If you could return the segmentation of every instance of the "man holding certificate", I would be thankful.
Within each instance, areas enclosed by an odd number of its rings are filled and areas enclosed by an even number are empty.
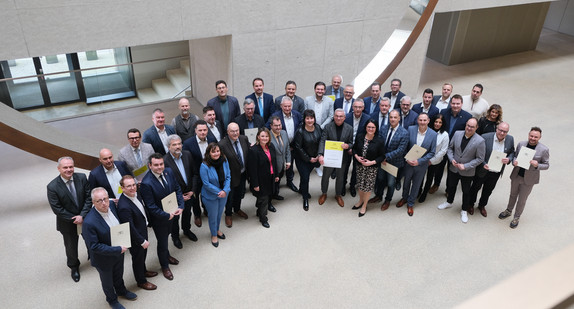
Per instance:
[[[405,157],[406,163],[404,169],[404,182],[402,198],[395,206],[402,207],[406,202],[407,206],[407,212],[409,216],[413,216],[413,206],[424,178],[426,172],[428,168],[430,159],[434,157],[436,146],[437,133],[431,129],[429,130],[428,125],[430,121],[428,114],[422,112],[417,118],[418,126],[411,126],[408,128],[409,136],[409,150]]]
[[[524,209],[528,197],[531,192],[534,185],[539,183],[540,171],[549,169],[549,148],[539,142],[541,135],[541,129],[538,127],[532,127],[529,133],[528,140],[520,142],[517,146],[513,164],[514,168],[510,176],[511,182],[511,190],[507,209],[499,214],[499,219],[504,219],[510,216],[516,204],[516,211],[513,219],[510,224],[510,228],[516,228],[519,222],[520,217]],[[524,164],[529,167],[523,169]],[[530,153],[527,156],[523,153]]]
[[[318,156],[319,163],[324,166],[324,170],[321,182],[321,188],[322,194],[319,198],[318,202],[321,206],[326,200],[330,177],[334,168],[336,175],[336,199],[339,206],[344,207],[344,202],[342,198],[342,193],[344,189],[345,173],[345,167],[351,158],[351,151],[353,144],[353,127],[345,122],[345,113],[342,108],[336,110],[334,114],[334,121],[327,124],[322,133],[321,141],[319,145]]]
[[[184,206],[184,199],[179,185],[173,171],[169,168],[165,168],[163,155],[156,153],[149,157],[149,171],[143,179],[140,188],[140,192],[145,205],[150,215],[149,219],[157,240],[157,253],[164,277],[169,280],[173,280],[173,275],[168,264],[178,265],[180,261],[170,256],[168,248],[168,237],[172,229],[172,219],[182,213]]]
[[[86,216],[82,228],[82,234],[89,252],[91,260],[91,265],[96,268],[99,274],[106,300],[112,308],[124,308],[117,300],[118,295],[130,300],[136,300],[138,295],[127,290],[124,284],[123,277],[124,255],[127,249],[128,244],[116,245],[111,245],[123,234],[116,234],[112,233],[112,228],[120,226],[118,214],[114,203],[110,201],[106,189],[98,187],[91,190],[91,196],[94,207]],[[129,231],[128,229],[127,238],[129,243]]]
[[[501,122],[497,127],[495,132],[486,133],[482,135],[485,141],[485,160],[482,164],[478,166],[472,184],[470,192],[470,201],[472,210],[477,199],[478,192],[482,189],[481,197],[479,201],[478,208],[483,217],[487,217],[487,212],[485,208],[498,180],[502,175],[505,165],[509,164],[514,159],[514,141],[512,136],[508,135],[509,129],[509,124],[505,122]],[[474,210],[469,213],[472,215]]]

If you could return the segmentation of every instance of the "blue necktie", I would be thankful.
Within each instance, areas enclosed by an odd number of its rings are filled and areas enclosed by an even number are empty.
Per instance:
[[[263,118],[264,111],[263,110],[263,104],[262,97],[258,97],[258,101],[260,113],[260,114]]]

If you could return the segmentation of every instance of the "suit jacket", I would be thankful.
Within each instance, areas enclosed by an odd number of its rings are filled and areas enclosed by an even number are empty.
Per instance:
[[[122,194],[119,199],[117,208],[119,217],[119,221],[122,223],[129,222],[130,228],[130,232],[132,247],[137,246],[143,244],[145,240],[148,240],[148,228],[146,222],[146,218],[143,214],[138,208],[126,195]],[[149,215],[143,201],[139,195],[137,197],[144,207],[144,212],[146,212],[146,216],[149,217]]]
[[[187,127],[184,123],[183,118],[180,114],[176,116],[173,120],[171,125],[173,126],[176,132],[176,134],[180,136],[182,140],[183,141],[195,135],[194,125],[198,118],[196,115],[190,113],[189,116],[189,127]]]
[[[434,157],[436,150],[437,138],[437,134],[433,129],[427,128],[421,147],[427,149],[427,150],[423,156],[417,160],[419,165],[412,168],[425,170],[428,168],[430,159]],[[408,128],[409,138],[409,142],[408,147],[405,153],[407,153],[417,142],[418,129],[418,125],[413,125]]]
[[[431,103],[428,114],[429,118],[431,119],[439,113],[439,112],[438,108]],[[423,111],[423,102],[416,104],[410,109],[413,111],[417,113],[417,114],[421,114]]]
[[[178,208],[183,209],[184,207],[184,201],[181,190],[174,173],[169,167],[166,167],[163,173],[163,175],[167,183],[167,187],[164,187],[151,171],[146,174],[142,180],[140,187],[140,191],[142,199],[147,210],[150,215],[148,219],[151,225],[159,225],[167,223],[169,220],[170,214],[164,211],[161,200],[165,197],[175,191],[176,193],[178,204]]]
[[[238,124],[240,131],[240,135],[245,135],[245,129],[248,129],[248,121],[245,112],[234,119],[234,122]],[[254,113],[253,118],[253,127],[256,128],[261,128],[265,126],[265,123],[263,119],[260,115]]]
[[[208,166],[204,163],[201,164],[200,170],[200,174],[203,185],[202,184],[201,195],[202,199],[212,201],[218,199],[217,194],[223,190],[226,194],[225,200],[228,196],[230,191],[230,184],[231,178],[229,166],[228,161],[224,161],[223,165],[225,178],[223,188],[220,187],[219,179],[216,168],[212,166]]]
[[[339,108],[344,108],[344,97],[339,98],[334,101],[334,107],[333,105],[334,110],[338,109]],[[351,100],[351,104],[349,107],[349,111],[347,112],[346,110],[346,114],[349,113],[352,113],[352,105],[355,99],[353,97]]]
[[[197,142],[197,138],[196,137],[186,140],[183,144],[183,150],[186,150],[190,152],[192,156],[193,161],[195,165],[195,170],[199,172],[200,165],[204,158]],[[206,138],[208,144],[215,142],[217,143],[216,139],[208,134]],[[196,194],[198,193],[197,191]]]
[[[360,118],[358,128],[355,137],[366,132],[365,129],[366,122],[370,119],[370,116],[366,114],[362,113]],[[345,123],[349,124],[353,129],[354,131],[353,121],[354,123],[354,115],[352,111],[347,114],[345,119]]]
[[[334,103],[332,99],[326,96],[323,96],[319,111],[314,110],[315,101],[316,97],[314,95],[306,97],[305,103],[306,105],[306,109],[310,109],[315,111],[316,117],[317,119],[320,112],[322,123],[318,123],[323,130],[327,124],[333,121],[334,112],[333,107]]]
[[[241,114],[239,104],[237,98],[231,96],[227,96],[228,108],[229,112],[228,114],[228,118],[230,122],[234,119]],[[222,111],[221,106],[221,102],[218,96],[216,96],[208,101],[207,106],[213,107],[216,115],[216,120],[218,120],[222,123],[225,128],[228,124],[224,123]]]
[[[495,132],[489,132],[491,133],[486,133],[481,136],[485,141],[485,157],[483,162],[477,167],[476,174],[480,177],[484,177],[489,171],[483,168],[485,164],[487,164],[489,160],[492,153],[494,140],[496,137]],[[508,155],[505,157],[509,158],[509,165],[513,161],[515,148],[514,147],[514,138],[510,135],[506,135],[504,143],[504,152]],[[502,176],[505,166],[504,164],[499,174]]]
[[[441,99],[442,95],[442,94],[440,95],[435,95],[433,96],[433,100],[431,104],[431,105],[436,107],[437,104],[440,99]],[[452,97],[450,98],[449,98],[448,102],[450,105],[450,101]]]
[[[136,170],[144,165],[147,165],[148,159],[150,155],[156,153],[151,144],[141,142],[139,148],[142,161],[142,165],[138,164],[133,151],[131,145],[127,145],[122,148],[119,153],[118,160],[125,162],[130,171]]]
[[[463,130],[465,129],[466,123],[472,116],[467,112],[463,110],[460,111],[455,119],[455,123],[453,128],[452,131],[449,131],[452,113],[450,108],[446,109],[442,109],[441,113],[444,117],[444,123],[446,131],[449,132],[449,138],[452,140],[453,136],[456,131]]]
[[[144,132],[142,141],[151,144],[155,152],[160,154],[165,155],[166,152],[163,144],[160,138],[156,128],[155,125],[153,125]],[[165,129],[167,136],[172,135],[170,134],[175,134],[175,130],[172,126],[168,125],[165,125]]]
[[[533,160],[538,161],[538,167],[534,168],[531,164],[528,170],[525,170],[524,176],[524,180],[527,185],[533,185],[539,183],[540,174],[540,170],[547,170],[549,167],[549,148],[542,144],[538,143],[535,148],[535,154]],[[517,157],[522,147],[526,147],[528,143],[527,141],[523,141],[518,143],[516,150],[515,157]],[[510,176],[512,180],[519,178],[518,173],[521,167],[515,166]]]
[[[405,162],[404,157],[408,145],[409,139],[409,134],[406,129],[399,125],[398,124],[396,129],[388,145],[385,150],[385,160],[389,163],[398,168],[403,167]],[[390,125],[386,125],[379,133],[382,140],[385,145],[386,143],[387,135],[389,132]]]
[[[221,121],[217,120],[215,120],[215,126],[218,130],[220,134],[220,139],[222,139],[227,135],[227,131],[224,128]],[[208,139],[210,138],[216,141],[217,142],[215,135],[214,135],[209,127],[210,126],[208,123]],[[233,121],[233,119],[229,121]]]
[[[279,169],[277,162],[277,154],[274,145],[270,143],[269,146],[269,150],[271,157],[271,163],[270,165],[269,159],[260,145],[256,144],[251,147],[249,151],[248,173],[250,178],[250,187],[254,196],[256,197],[270,195],[273,193],[274,183],[275,183],[274,178],[278,175]],[[253,191],[254,187],[259,187],[259,191]],[[273,174],[270,173],[271,166],[273,167]]]
[[[385,158],[384,146],[384,142],[379,136],[375,136],[369,143],[366,154],[364,157],[368,160],[375,160],[377,163],[377,167]],[[359,156],[363,156],[363,150],[365,139],[365,133],[360,133],[362,134],[357,134],[355,142],[353,148],[353,155],[356,154]]]
[[[479,135],[475,133],[469,141],[463,152],[461,149],[461,145],[462,139],[465,135],[465,131],[456,131],[450,142],[447,154],[449,161],[456,160],[457,163],[463,163],[465,168],[464,170],[460,170],[451,164],[449,164],[449,169],[450,171],[467,177],[474,176],[476,167],[484,161],[485,153],[485,143],[483,138]]]
[[[91,265],[99,269],[104,270],[111,271],[113,267],[119,260],[123,260],[122,250],[120,246],[111,246],[110,228],[97,210],[94,207],[86,216],[82,225],[82,234],[89,252]],[[108,212],[111,212],[119,221],[119,217],[114,203],[110,200],[110,204]]]
[[[226,157],[228,162],[231,175],[231,187],[234,188],[240,185],[242,170],[240,161],[236,154],[234,145],[232,144],[231,139],[227,136],[219,142],[219,146],[221,150]],[[249,147],[250,143],[247,137],[241,134],[238,138],[239,143],[242,153],[242,158],[245,169],[245,172],[247,172],[246,166],[248,162]]]
[[[402,127],[403,125],[403,128],[408,129],[410,126],[415,125],[417,124],[417,120],[418,114],[415,112],[411,110],[409,112],[407,116],[403,119],[403,115],[401,110],[399,109],[398,111],[400,116],[400,120],[399,122]]]
[[[105,168],[101,164],[90,172],[88,179],[91,189],[98,187],[103,187],[108,192],[108,196],[113,199],[116,195],[115,194],[119,188],[116,185],[113,189],[106,176]],[[126,175],[132,175],[131,171],[128,168],[126,164],[122,161],[114,161],[115,166],[122,177]],[[117,185],[119,186],[119,182]]]
[[[332,85],[328,85],[325,90],[325,94],[323,94],[327,96],[334,95],[336,99],[337,97],[333,92],[333,87]],[[338,90],[339,98],[343,98],[344,96],[343,91],[344,89],[345,88],[340,86]]]
[[[372,102],[372,97],[368,97],[364,98],[364,113],[366,113],[370,115],[376,112],[380,112],[380,108],[379,106],[381,98],[380,96],[376,102]]]
[[[303,116],[297,111],[292,110],[291,113],[293,119],[294,131],[294,135],[300,125],[304,122]],[[286,130],[286,128],[283,111],[279,110],[272,114],[272,116],[276,116],[280,118],[282,126],[282,130]],[[271,117],[270,117],[266,124],[266,127],[271,130]]]
[[[171,169],[174,173],[180,187],[183,193],[187,193],[193,190],[194,194],[198,191],[199,176],[199,172],[196,168],[197,165],[194,161],[192,156],[190,152],[186,150],[182,150],[181,158],[185,171],[186,177],[185,181],[183,176],[171,154],[171,153],[165,154],[164,159],[165,165]]]
[[[392,109],[399,109],[400,107],[400,101],[405,95],[403,92],[399,91],[397,95],[397,97],[394,106],[392,106],[391,105]],[[387,97],[387,98],[391,99],[391,91],[384,93],[383,97]]]
[[[273,96],[269,94],[264,92],[263,95],[263,113],[262,117],[265,123],[268,119],[275,109],[273,98]],[[249,98],[253,100],[255,103],[255,114],[262,116],[259,107],[259,103],[258,101],[255,93],[253,93],[245,97],[245,99]]]
[[[386,118],[386,124],[382,123],[379,122],[380,112],[381,114],[380,109],[377,109],[376,111],[369,115],[371,119],[372,119],[376,122],[379,127],[378,129],[379,133],[381,132],[384,126],[389,126],[389,114],[387,111]]]
[[[276,151],[276,157],[278,169],[277,174],[284,170],[286,162],[291,162],[291,154],[288,136],[286,130],[281,130],[280,135],[283,142],[283,147],[280,145],[273,132],[270,132],[271,138],[271,142],[274,146]]]
[[[85,217],[91,208],[92,204],[90,192],[90,187],[87,179],[85,175],[81,173],[73,173],[73,180],[78,202],[81,205],[77,205],[66,185],[59,175],[47,185],[47,195],[50,206],[56,217],[56,224],[57,230],[66,233],[77,233],[77,227],[74,223],[72,217],[79,215]]]
[[[297,110],[301,115],[303,114],[305,109],[306,109],[304,99],[296,95],[295,95],[292,101],[293,101],[292,110]],[[280,103],[281,105],[282,98],[286,95],[282,95],[280,96],[275,98],[274,111],[275,112],[281,110]]]
[[[328,124],[322,132],[321,140],[319,145],[318,152],[319,155],[323,155],[325,150],[325,143],[327,140],[344,142],[349,145],[349,149],[353,149],[353,127],[347,123],[343,122],[343,127],[340,140],[337,138],[336,125],[334,122]],[[343,153],[343,161],[347,162],[350,158],[348,151],[344,150]]]

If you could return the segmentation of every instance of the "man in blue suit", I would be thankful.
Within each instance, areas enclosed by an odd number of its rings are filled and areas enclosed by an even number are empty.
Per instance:
[[[353,101],[352,107],[352,111],[346,115],[345,122],[353,127],[353,143],[354,145],[356,136],[362,134],[360,133],[365,133],[365,126],[366,122],[370,119],[370,116],[364,113],[364,104],[363,99],[359,98]],[[350,193],[352,197],[356,197],[356,191],[355,187],[356,183],[356,159],[352,155],[353,166],[353,170],[351,175],[350,186]],[[346,165],[344,174],[345,179],[344,183],[345,187],[347,183],[347,178],[351,160],[349,160]],[[345,191],[344,189],[342,195],[345,196]]]
[[[110,201],[107,192],[104,188],[99,187],[91,190],[91,195],[94,206],[86,216],[82,226],[82,234],[89,252],[91,260],[91,265],[96,268],[99,274],[106,300],[112,308],[124,308],[117,300],[118,295],[130,300],[136,300],[138,295],[127,290],[124,284],[123,277],[124,255],[127,248],[123,246],[112,246],[111,241],[110,228],[120,224],[118,214],[114,203]]]
[[[371,96],[369,97],[364,98],[364,106],[365,104],[364,112],[370,115],[377,111],[381,98],[380,96],[381,86],[378,82],[374,82],[371,86],[370,91],[371,89]]]
[[[119,190],[121,178],[126,175],[132,175],[124,161],[114,161],[112,152],[108,149],[104,148],[100,150],[99,156],[99,160],[101,164],[91,171],[88,178],[90,184],[90,188],[103,187],[108,192],[108,196],[112,198],[116,204],[121,194]]]
[[[377,123],[378,127],[378,132],[382,132],[380,131],[384,128],[383,127],[388,125],[389,116],[390,104],[390,99],[385,97],[383,97],[380,101],[378,109],[370,115],[370,118],[374,120]]]
[[[400,124],[403,128],[408,129],[411,125],[416,125],[418,115],[419,114],[411,110],[411,98],[408,96],[403,96],[400,101],[400,110],[399,108],[400,116]]]
[[[157,253],[164,277],[169,280],[173,280],[173,275],[168,264],[176,265],[180,262],[171,256],[168,249],[168,237],[172,229],[172,219],[182,213],[184,206],[184,200],[174,172],[171,169],[164,166],[164,160],[161,154],[157,153],[150,156],[148,166],[150,171],[144,177],[141,183],[140,190],[145,206],[150,215],[150,222],[156,236],[157,242]],[[176,194],[178,209],[170,213],[163,210],[162,199],[175,192]]]
[[[439,113],[439,109],[435,106],[433,104],[433,90],[429,88],[428,88],[424,90],[423,95],[423,101],[420,103],[413,105],[412,110],[418,114],[420,114],[423,112],[427,113],[430,119],[431,119],[436,115]]]
[[[327,86],[325,90],[325,95],[327,96],[331,96],[331,95],[335,97],[335,100],[343,97],[343,88],[341,88],[341,85],[343,81],[342,75],[338,74],[332,77],[332,81],[331,85]]]
[[[334,103],[334,110],[341,108],[345,111],[345,114],[353,113],[352,106],[355,99],[353,99],[354,91],[354,86],[350,85],[346,85],[343,92],[343,96],[341,98],[337,98]]]
[[[248,98],[252,99],[255,103],[255,113],[259,115],[263,118],[264,122],[267,122],[269,117],[274,111],[274,107],[273,96],[267,93],[264,93],[264,82],[262,78],[256,77],[252,83],[254,91],[253,93],[245,97],[246,99]]]
[[[402,198],[397,204],[396,207],[402,207],[406,202],[407,206],[407,212],[409,216],[413,216],[413,207],[423,180],[429,165],[430,159],[435,155],[437,133],[428,127],[430,120],[429,115],[423,112],[417,117],[418,126],[412,126],[408,128],[409,138],[409,144],[407,150],[407,154],[414,145],[417,145],[427,150],[419,159],[411,160],[405,160],[407,164],[404,166],[404,184]]]
[[[216,119],[222,123],[222,127],[226,128],[229,123],[233,121],[233,119],[240,115],[240,109],[239,104],[237,98],[227,95],[228,89],[226,82],[222,80],[219,80],[215,82],[216,88],[217,96],[211,99],[207,102],[207,106],[213,107],[216,115]]]
[[[404,93],[400,91],[400,89],[402,85],[402,80],[396,78],[391,80],[391,91],[387,92],[382,96],[390,98],[391,106],[394,109],[399,109],[401,100],[405,95]]]
[[[472,117],[471,114],[463,110],[462,111],[463,98],[458,94],[454,94],[451,99],[450,108],[441,111],[444,117],[445,127],[449,134],[449,139],[453,139],[452,138],[455,132],[461,130],[465,130],[466,122]]]
[[[438,108],[440,114],[441,111],[449,108],[450,101],[453,88],[452,84],[448,83],[444,83],[441,90],[442,94],[443,95],[435,95],[433,98],[432,105]]]
[[[175,129],[169,125],[165,125],[165,114],[161,109],[157,108],[152,112],[152,120],[154,124],[144,132],[142,142],[151,144],[155,151],[156,152],[165,155],[168,151],[166,143],[167,137],[168,136],[175,133]]]

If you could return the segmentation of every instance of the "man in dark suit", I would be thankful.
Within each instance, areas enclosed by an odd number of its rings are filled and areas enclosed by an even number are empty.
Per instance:
[[[350,85],[346,85],[343,92],[343,96],[339,98],[336,99],[334,103],[334,110],[339,109],[337,108],[342,108],[346,114],[352,113],[352,105],[354,101],[353,94],[354,96],[354,86]]]
[[[405,178],[402,195],[402,199],[397,203],[396,207],[401,207],[405,204],[407,204],[407,212],[409,216],[412,216],[414,212],[413,207],[427,170],[429,165],[430,159],[435,155],[437,133],[428,127],[430,120],[429,115],[424,112],[417,117],[418,125],[409,127],[408,129],[409,137],[409,143],[406,153],[408,153],[413,146],[417,145],[427,150],[419,159],[411,160],[405,160],[404,173]]]
[[[378,132],[380,133],[383,128],[389,124],[389,122],[390,98],[383,97],[380,101],[378,110],[369,115],[371,119],[375,120],[378,125]]]
[[[245,97],[245,99],[250,98],[255,102],[255,114],[260,115],[263,119],[265,123],[274,111],[274,107],[273,96],[267,93],[264,93],[264,82],[262,78],[256,77],[252,83],[254,91],[253,93]]]
[[[344,202],[342,198],[342,193],[344,190],[344,177],[345,167],[351,156],[348,151],[353,148],[353,127],[346,123],[345,122],[345,112],[341,109],[335,110],[333,122],[326,125],[323,131],[318,151],[318,159],[321,165],[324,165],[324,161],[325,145],[327,140],[343,142],[341,146],[343,150],[343,157],[341,167],[326,167],[325,165],[321,182],[321,188],[322,194],[319,198],[318,202],[321,206],[326,200],[329,183],[332,172],[335,170],[336,174],[336,186],[335,188],[336,194],[335,198],[339,206],[344,207]]]
[[[247,137],[240,134],[239,126],[235,123],[231,123],[228,125],[227,136],[219,142],[220,149],[226,157],[229,164],[231,179],[231,189],[225,207],[225,223],[228,228],[232,228],[232,216],[233,212],[244,219],[248,219],[248,216],[245,212],[241,210],[241,203],[245,190],[247,175],[247,171],[246,166],[248,161],[249,145],[249,141]]]
[[[325,95],[327,96],[331,96],[331,95],[335,97],[335,100],[343,97],[343,88],[341,88],[342,82],[343,80],[341,75],[337,74],[332,77],[332,81],[331,85],[327,86],[325,91]]]
[[[452,96],[449,109],[442,110],[441,113],[444,117],[445,127],[449,134],[449,138],[451,139],[456,131],[464,130],[467,122],[472,116],[467,112],[462,109],[462,105],[463,101],[462,96],[456,94]]]
[[[223,127],[225,127],[238,116],[240,115],[240,109],[239,104],[237,98],[227,95],[228,89],[226,82],[222,80],[218,80],[215,84],[216,86],[217,96],[213,98],[208,101],[207,106],[213,107],[216,115],[216,119],[220,121]]]
[[[372,96],[364,98],[365,112],[366,113],[370,115],[376,112],[378,109],[380,102],[381,98],[380,96],[381,86],[378,82],[374,82],[371,86],[370,91]]]
[[[439,111],[437,107],[433,105],[432,100],[433,102],[433,90],[429,88],[428,88],[424,90],[423,95],[423,101],[420,103],[416,104],[412,106],[412,110],[418,114],[425,112],[429,117],[431,119],[436,115],[440,112]]]
[[[416,125],[417,121],[418,114],[415,112],[411,110],[411,98],[408,96],[403,96],[400,101],[400,106],[399,110],[400,114],[400,122],[399,122],[401,126],[408,130],[409,126]]]
[[[365,128],[366,122],[370,119],[370,115],[363,113],[364,109],[364,104],[363,99],[357,98],[353,103],[351,112],[347,113],[345,118],[345,122],[350,125],[353,129],[353,143],[354,145],[356,136],[362,134],[360,133],[365,133]],[[353,166],[353,170],[351,175],[350,186],[349,190],[352,197],[356,197],[356,165],[357,163],[355,158],[351,155],[351,159],[347,163],[344,174],[345,179],[344,186],[346,186],[349,168],[352,160]],[[343,190],[343,197],[346,190]]]
[[[157,153],[150,156],[148,165],[150,172],[148,172],[141,182],[140,191],[146,208],[150,216],[150,222],[156,236],[157,242],[157,253],[164,277],[169,280],[173,280],[173,275],[168,264],[178,265],[179,261],[171,256],[168,249],[168,238],[172,228],[172,222],[173,218],[181,214],[184,207],[184,200],[179,186],[174,173],[171,169],[164,166],[163,156]],[[174,192],[176,193],[178,209],[170,213],[163,210],[162,199]]]
[[[519,223],[520,217],[524,209],[528,197],[532,190],[534,185],[539,183],[541,169],[546,171],[549,167],[549,148],[539,142],[542,130],[538,127],[532,127],[528,136],[528,141],[522,141],[517,146],[515,156],[512,162],[514,167],[510,176],[511,182],[511,186],[509,200],[506,210],[499,214],[499,219],[504,219],[510,216],[515,206],[516,206],[514,217],[510,224],[510,228],[516,228]],[[530,160],[530,164],[528,169],[521,168],[518,164],[517,158],[520,158],[520,151],[525,147],[534,150],[534,157]]]
[[[129,144],[120,149],[118,160],[125,162],[131,172],[132,171],[137,170],[143,166],[147,165],[146,161],[149,156],[155,152],[151,144],[141,142],[142,138],[141,133],[137,128],[133,128],[128,130],[127,136],[128,138]],[[140,176],[138,175],[134,175],[135,177]],[[142,178],[145,175],[141,175]]]
[[[283,97],[287,96],[292,100],[293,104],[293,110],[297,111],[302,115],[305,109],[305,103],[304,99],[296,95],[297,86],[295,82],[290,80],[286,82],[285,91],[287,92],[283,95],[279,96],[275,98],[274,107],[275,111],[279,110]]]
[[[183,143],[183,150],[189,151],[191,153],[194,165],[195,165],[194,169],[199,171],[202,162],[208,145],[213,142],[217,143],[214,137],[210,137],[208,134],[209,131],[207,123],[203,120],[197,120],[195,127],[195,137],[187,140]],[[197,191],[193,192],[196,198],[193,201],[193,206],[194,222],[197,227],[202,227],[202,222],[201,215],[202,213],[200,204],[201,200],[200,195],[202,186],[202,182],[198,180]]]
[[[170,135],[168,138],[168,144],[169,152],[164,157],[164,164],[173,171],[181,189],[184,202],[184,208],[182,214],[181,226],[184,234],[192,241],[197,241],[197,237],[191,230],[191,214],[193,206],[193,201],[196,197],[194,194],[197,190],[198,183],[201,181],[199,177],[199,171],[195,169],[196,165],[193,160],[191,153],[186,150],[182,150],[182,139],[177,135]],[[173,219],[171,235],[173,243],[177,248],[182,249],[182,244],[179,235],[179,215]]]
[[[225,137],[226,133],[222,124],[221,121],[217,120],[213,107],[207,106],[203,108],[203,120],[207,123],[208,129],[208,135],[212,139],[218,141]]]
[[[132,175],[124,161],[114,161],[112,152],[108,149],[104,148],[100,150],[99,156],[99,160],[101,164],[91,171],[88,178],[91,189],[98,187],[103,187],[108,192],[108,196],[112,197],[115,204],[122,193],[119,191],[121,176]]]
[[[473,209],[477,198],[478,193],[482,187],[481,197],[478,206],[478,208],[482,216],[487,217],[487,212],[485,208],[499,178],[501,177],[504,170],[504,166],[512,162],[514,155],[514,140],[512,136],[508,134],[509,128],[509,124],[505,122],[501,122],[497,127],[496,132],[491,132],[483,134],[482,136],[485,141],[485,155],[484,162],[477,167],[470,191],[470,204]],[[502,168],[500,171],[491,171],[488,164],[493,150],[497,150],[506,154],[505,158],[501,158]],[[475,210],[472,210],[468,213],[473,214]]]
[[[443,111],[445,109],[449,108],[450,101],[453,88],[452,84],[448,83],[444,83],[442,87],[442,95],[435,95],[433,98],[432,105],[438,108],[439,109],[439,113]]]
[[[261,128],[265,126],[265,122],[261,116],[255,113],[255,103],[251,98],[246,98],[243,104],[244,113],[234,119],[234,122],[239,126],[240,134],[245,136],[245,129],[257,128]]]
[[[151,144],[155,151],[156,152],[165,155],[167,152],[166,140],[169,135],[176,133],[174,128],[169,125],[165,125],[165,114],[161,109],[157,108],[152,112],[152,120],[154,124],[144,132],[143,137],[143,142]]]
[[[145,263],[147,254],[147,249],[149,245],[148,235],[149,215],[146,210],[141,199],[137,193],[137,185],[134,177],[130,175],[125,175],[120,182],[123,192],[118,201],[118,213],[120,223],[124,223],[129,222],[130,229],[131,247],[129,248],[132,259],[132,268],[138,287],[147,290],[154,290],[158,287],[145,278],[157,276],[158,272],[147,271]]]
[[[184,141],[194,135],[194,125],[198,118],[197,116],[189,112],[190,106],[188,98],[181,98],[178,103],[178,107],[181,112],[172,120],[171,125],[175,130],[176,134],[178,134],[182,139]]]
[[[57,229],[63,236],[67,260],[67,265],[71,270],[71,277],[76,283],[80,280],[78,252],[78,226],[81,226],[84,218],[90,209],[92,203],[90,195],[90,189],[88,181],[85,175],[80,173],[74,173],[74,160],[70,157],[61,157],[58,161],[58,167],[59,175],[47,185],[47,193],[48,201],[52,210],[56,216],[56,225]]]
[[[474,118],[470,118],[466,124],[465,131],[456,131],[450,142],[447,152],[448,159],[451,164],[449,164],[447,182],[447,201],[439,205],[438,209],[446,209],[451,207],[454,200],[459,180],[460,180],[463,194],[462,201],[461,220],[464,224],[468,222],[468,213],[472,207],[470,204],[470,193],[471,183],[475,173],[476,167],[480,165],[484,160],[485,152],[485,144],[484,139],[479,135],[475,133],[479,122]],[[455,98],[453,96],[453,103]]]
[[[91,260],[91,265],[96,268],[99,274],[103,290],[107,301],[112,308],[125,308],[118,302],[117,297],[120,296],[132,301],[137,299],[137,295],[127,290],[124,284],[123,278],[124,264],[124,254],[128,248],[121,246],[111,246],[111,239],[110,228],[120,224],[117,210],[114,203],[110,201],[107,192],[104,188],[99,187],[92,190],[91,195],[94,207],[87,215],[82,225],[82,234],[89,252]]]
[[[277,116],[270,117],[271,127],[271,143],[275,146],[277,165],[279,169],[275,174],[280,179],[274,185],[272,199],[281,200],[285,199],[279,194],[280,189],[279,189],[281,180],[287,169],[291,168],[292,157],[290,147],[288,134],[283,128],[281,121],[281,119]],[[274,212],[274,207],[269,200],[269,210]]]
[[[391,80],[391,91],[387,92],[382,96],[384,97],[388,97],[390,100],[391,105],[393,109],[399,109],[401,100],[405,95],[405,94],[400,91],[402,85],[402,81],[396,78]]]

